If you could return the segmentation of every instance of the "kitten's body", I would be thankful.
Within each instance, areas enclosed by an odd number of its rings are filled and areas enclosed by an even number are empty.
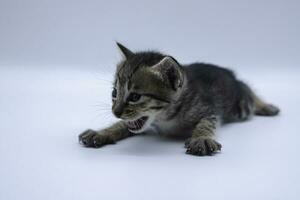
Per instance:
[[[202,63],[194,63],[194,64],[183,66],[185,73],[187,82],[180,98],[161,114],[154,124],[155,127],[165,134],[177,134],[182,135],[182,128],[187,136],[192,133],[188,129],[198,123],[201,118],[211,115],[213,115],[218,118],[220,122],[241,121],[245,120],[253,114],[254,110],[253,99],[251,91],[241,82],[237,80],[231,71],[214,65]]]
[[[140,132],[150,129],[154,130],[163,135],[174,135],[189,138],[186,142],[187,153],[198,155],[209,155],[214,153],[221,149],[221,145],[213,139],[216,123],[219,121],[223,123],[248,120],[253,114],[262,115],[276,115],[279,111],[276,107],[265,103],[256,96],[247,85],[237,79],[232,71],[214,65],[202,63],[196,63],[188,65],[180,65],[174,58],[155,52],[147,52],[133,53],[123,46],[118,44],[124,54],[126,59],[118,65],[115,81],[115,92],[119,95],[115,95],[113,103],[113,113],[124,120],[116,124],[111,127],[98,132],[89,130],[80,135],[80,141],[86,146],[95,147],[99,147],[105,144],[114,142]]]

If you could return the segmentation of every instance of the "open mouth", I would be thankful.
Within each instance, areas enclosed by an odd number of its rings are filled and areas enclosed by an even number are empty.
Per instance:
[[[134,121],[129,121],[127,122],[127,126],[130,131],[134,131],[135,132],[141,130],[144,126],[146,122],[148,119],[148,117],[144,117],[146,116],[142,117]]]

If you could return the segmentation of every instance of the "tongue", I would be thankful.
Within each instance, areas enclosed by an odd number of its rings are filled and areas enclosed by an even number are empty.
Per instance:
[[[127,124],[129,129],[132,130],[138,130],[142,128],[145,123],[147,119],[147,117],[142,117],[138,119],[137,120],[128,122]]]

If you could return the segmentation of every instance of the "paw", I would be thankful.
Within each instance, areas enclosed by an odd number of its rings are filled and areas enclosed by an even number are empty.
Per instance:
[[[79,135],[79,143],[80,143],[86,147],[89,147],[98,148],[104,145],[109,144],[113,144],[116,142],[108,135],[106,135],[102,133],[99,133],[93,130],[89,129],[83,132],[83,133]]]
[[[185,148],[187,148],[186,153],[189,154],[200,156],[212,155],[221,150],[222,147],[221,144],[210,138],[206,137],[195,137],[197,138],[192,138],[188,139],[185,143]]]

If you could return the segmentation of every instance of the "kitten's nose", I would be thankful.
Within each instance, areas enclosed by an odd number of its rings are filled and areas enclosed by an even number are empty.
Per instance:
[[[120,117],[122,113],[120,110],[113,110],[113,114],[118,118],[120,118]]]
[[[123,112],[123,110],[124,106],[121,104],[117,105],[116,105],[114,109],[113,107],[113,111],[112,109],[114,115],[118,118],[120,118]]]

